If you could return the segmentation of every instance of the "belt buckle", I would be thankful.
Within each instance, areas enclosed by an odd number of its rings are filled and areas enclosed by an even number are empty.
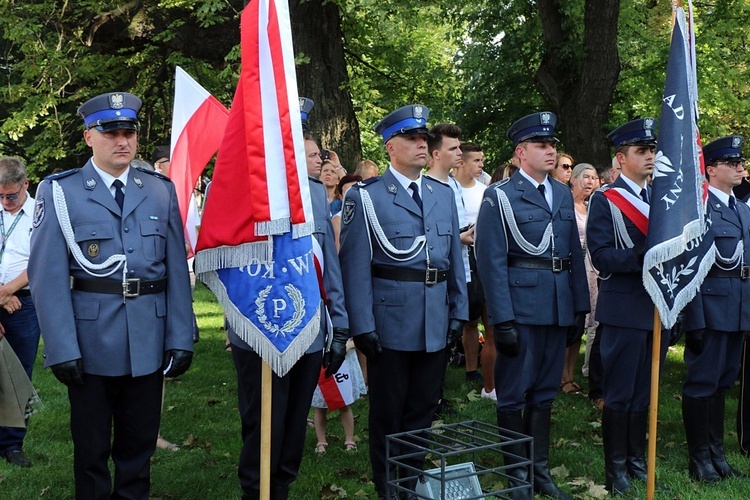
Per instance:
[[[132,298],[140,296],[141,278],[131,278],[126,280],[122,283],[123,291],[123,298]],[[134,285],[134,291],[132,286],[130,285]]]
[[[563,270],[563,259],[558,257],[552,257],[552,272],[562,272]]]
[[[438,276],[438,269],[436,268],[427,267],[426,269],[425,280],[425,284],[430,285],[432,285],[437,284]]]
[[[741,266],[740,271],[740,276],[741,280],[745,280],[750,278],[750,266]]]

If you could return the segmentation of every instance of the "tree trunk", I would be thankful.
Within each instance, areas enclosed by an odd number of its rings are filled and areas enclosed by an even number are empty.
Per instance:
[[[340,13],[335,3],[323,0],[290,0],[290,11],[295,55],[297,59],[297,76],[299,95],[313,99],[315,105],[309,117],[310,128],[320,140],[320,147],[336,151],[347,170],[352,171],[361,157],[360,133],[348,87],[349,82],[343,47],[343,37],[340,25]]]
[[[610,165],[612,153],[610,142],[606,138],[610,106],[619,76],[620,66],[617,43],[620,0],[586,0],[585,6],[582,57],[576,56],[575,29],[566,29],[563,25],[564,18],[555,0],[539,0],[537,4],[542,24],[545,46],[542,62],[535,76],[544,96],[558,115],[558,130],[567,152],[573,155],[576,162],[588,162],[600,169]]]

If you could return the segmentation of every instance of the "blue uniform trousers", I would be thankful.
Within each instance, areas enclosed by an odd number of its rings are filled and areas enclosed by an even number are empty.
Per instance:
[[[376,363],[368,363],[368,383],[370,404],[369,417],[369,430],[370,456],[376,490],[383,495],[387,490],[386,479],[395,480],[397,472],[391,468],[387,478],[386,435],[429,428],[440,396],[446,360],[444,349],[435,352],[417,351],[401,351],[384,348]],[[421,469],[424,463],[423,455],[400,460],[408,465]],[[391,456],[410,452],[392,444],[390,451]],[[401,471],[399,477],[403,478],[415,474],[411,471]]]
[[[601,354],[604,371],[603,376],[603,394],[606,406],[612,410],[633,413],[643,411],[649,406],[650,394],[652,339],[652,331],[612,326],[605,324],[602,329],[601,348]],[[669,344],[669,330],[662,330],[660,361],[662,367]]]
[[[742,332],[726,332],[707,330],[704,334],[703,349],[700,355],[696,355],[686,347],[684,354],[684,359],[687,370],[687,375],[683,387],[683,394],[693,398],[709,398],[718,392],[722,392],[732,387],[738,376],[743,340]]]
[[[81,500],[106,499],[148,499],[150,490],[150,460],[155,450],[160,421],[163,373],[159,370],[149,375],[134,377],[129,375],[113,377],[83,374],[84,386],[69,386],[71,433],[74,445],[74,469],[76,498]],[[112,489],[108,459],[111,455],[115,468],[114,489]]]
[[[21,309],[11,314],[0,308],[0,322],[4,327],[6,332],[5,337],[24,368],[27,375],[31,378],[32,372],[38,349],[40,337],[40,329],[35,308],[31,296],[20,296],[19,299],[22,305]],[[21,449],[27,428],[0,427],[0,454],[13,450]]]
[[[272,374],[271,470],[270,487],[272,500],[286,498],[288,488],[297,476],[303,455],[308,414],[313,394],[319,377],[322,360],[322,350],[303,355],[286,375],[282,377]],[[257,497],[260,487],[261,398],[262,394],[261,371],[263,360],[254,351],[242,348],[233,344],[232,353],[238,381],[238,408],[241,416],[243,445],[240,455],[238,475],[246,498]]]
[[[498,411],[507,412],[519,411],[527,407],[539,409],[545,409],[550,407],[558,391],[564,362],[567,327],[516,324],[515,327],[519,335],[519,354],[514,357],[507,357],[499,352],[495,365],[495,379]]]

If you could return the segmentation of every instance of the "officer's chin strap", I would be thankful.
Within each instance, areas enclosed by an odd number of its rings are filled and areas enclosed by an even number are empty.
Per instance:
[[[498,209],[501,217],[501,222],[505,221],[517,245],[527,254],[537,256],[543,255],[552,245],[554,257],[554,246],[552,221],[549,222],[539,244],[535,245],[529,242],[521,233],[516,222],[511,204],[505,192],[498,187],[495,187],[499,203]],[[507,233],[506,236],[506,248],[508,248],[507,241]]]
[[[381,226],[378,219],[369,193],[364,189],[359,190],[366,216],[365,219],[366,224],[375,236],[375,238],[382,251],[389,255],[392,260],[403,262],[410,260],[420,253],[426,244],[426,235],[421,235],[417,236],[409,249],[401,250],[396,248],[390,243]],[[429,267],[429,254],[427,257]]]
[[[104,277],[109,276],[116,272],[121,266],[123,270],[123,283],[125,283],[127,278],[127,265],[126,256],[122,254],[110,256],[105,262],[98,264],[94,264],[87,260],[82,251],[75,241],[75,236],[71,224],[64,192],[58,181],[52,181],[53,200],[59,224],[69,249],[74,258],[84,271],[95,277]],[[104,273],[96,273],[93,271],[99,271],[115,265],[114,268]]]

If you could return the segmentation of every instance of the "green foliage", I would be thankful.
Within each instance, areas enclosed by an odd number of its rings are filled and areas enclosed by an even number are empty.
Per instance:
[[[87,99],[104,92],[116,90],[129,91],[141,97],[145,104],[141,116],[140,152],[147,158],[153,146],[168,142],[173,96],[173,73],[175,64],[180,64],[221,100],[230,103],[233,74],[222,71],[237,64],[233,60],[224,61],[224,53],[213,59],[198,57],[193,53],[199,47],[185,40],[186,30],[193,32],[202,28],[216,32],[222,23],[236,22],[237,12],[228,1],[173,0],[153,5],[96,0],[79,2],[3,2],[0,14],[0,100],[4,103],[0,110],[0,154],[20,156],[28,163],[32,182],[57,168],[79,167],[90,154],[81,138],[82,124],[76,114],[77,107]]]
[[[382,165],[387,162],[381,140],[372,130],[373,126],[388,113],[406,104],[419,103],[427,105],[431,112],[429,122],[434,123],[453,119],[455,107],[461,98],[458,76],[452,60],[459,49],[459,38],[446,9],[447,2],[408,2],[404,0],[341,0],[340,5],[353,103],[362,134],[363,157],[373,159]]]

